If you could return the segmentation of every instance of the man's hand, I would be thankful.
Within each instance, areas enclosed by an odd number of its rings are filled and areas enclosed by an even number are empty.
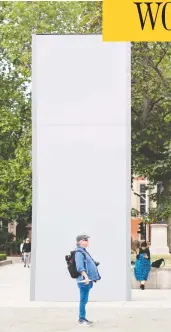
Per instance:
[[[86,276],[84,283],[85,281],[85,285],[88,285],[89,284],[89,280]]]
[[[148,255],[146,254],[143,256],[147,259],[148,259]]]
[[[85,285],[88,285],[89,283],[89,279],[87,273],[84,271],[82,271],[81,274],[83,276]]]

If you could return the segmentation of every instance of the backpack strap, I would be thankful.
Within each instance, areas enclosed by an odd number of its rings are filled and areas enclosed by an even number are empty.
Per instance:
[[[79,250],[76,250],[76,252],[80,252],[84,255],[85,259],[86,262],[86,255],[83,251]],[[96,264],[96,263],[92,257],[89,253],[89,252],[86,251],[86,252],[93,262]]]
[[[87,253],[94,263],[96,264],[96,263],[89,253],[87,251]]]
[[[75,252],[79,252],[82,253],[86,261],[86,255],[83,251],[79,250],[75,250]]]
[[[87,272],[87,266],[86,255],[83,251],[78,249],[79,250],[75,250],[75,253],[78,252],[82,253],[84,257],[85,268]]]

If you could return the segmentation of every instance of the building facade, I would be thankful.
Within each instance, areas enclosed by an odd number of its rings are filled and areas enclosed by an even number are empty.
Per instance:
[[[155,208],[156,204],[153,200],[150,199],[150,195],[157,190],[154,188],[146,190],[146,189],[149,185],[149,183],[147,179],[143,177],[134,177],[133,183],[133,187],[131,191],[131,203],[132,209],[138,213],[139,213],[139,215],[135,217],[131,216],[131,235],[134,241],[135,240],[140,240],[140,237],[138,233],[137,234],[139,227],[139,223],[142,221],[142,217],[149,212],[149,209],[154,208]],[[148,226],[147,228],[147,235],[148,241],[150,238],[150,230]]]

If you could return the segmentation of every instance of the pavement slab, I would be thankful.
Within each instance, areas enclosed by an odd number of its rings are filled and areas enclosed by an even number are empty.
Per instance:
[[[1,308],[0,313],[0,331],[3,332],[39,332],[68,331],[72,332],[81,331],[82,327],[78,326],[76,321],[77,313],[76,308],[5,308]],[[94,325],[91,329],[95,332],[105,331],[128,332],[132,332],[137,330],[141,332],[153,330],[156,332],[170,332],[171,313],[171,309],[145,309],[115,308],[106,309],[102,308],[92,308],[88,310],[89,318],[94,320]]]
[[[74,332],[82,330],[82,327],[78,326],[77,322],[78,308],[78,303],[38,302],[32,302],[29,300],[30,288],[30,269],[24,268],[22,263],[5,266],[0,268],[0,332],[42,332],[67,331]],[[137,330],[140,332],[149,331],[153,328],[155,332],[170,332],[171,314],[171,290],[147,290],[143,291],[137,290],[133,290],[132,295],[132,301],[124,302],[116,302],[104,303],[90,302],[87,307],[88,318],[96,323],[90,328],[95,332],[105,331],[120,332],[133,332]]]

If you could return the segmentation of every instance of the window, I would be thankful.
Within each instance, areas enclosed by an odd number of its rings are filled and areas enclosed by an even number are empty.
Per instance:
[[[145,194],[141,194],[140,200],[140,204],[144,204],[144,203],[146,199],[146,195]]]
[[[140,184],[140,207],[139,212],[140,210],[140,215],[144,215],[146,212],[146,188],[145,184]]]
[[[145,184],[140,184],[140,194],[146,193],[146,188]]]
[[[146,212],[146,206],[142,204],[140,204],[140,215],[144,215]]]

